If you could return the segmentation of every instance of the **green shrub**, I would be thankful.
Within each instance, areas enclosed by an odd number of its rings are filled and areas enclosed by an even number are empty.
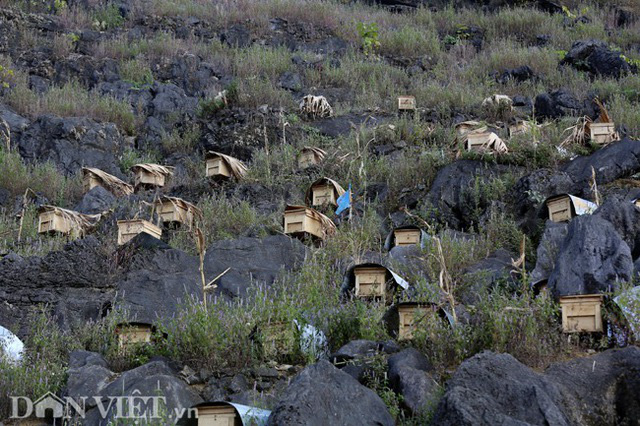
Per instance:
[[[190,300],[184,305],[175,318],[170,321],[165,328],[168,335],[165,351],[174,359],[184,362],[189,365],[216,371],[226,368],[237,368],[251,365],[256,358],[253,345],[250,338],[252,329],[255,324],[250,311],[241,307],[238,302],[227,302],[220,299],[206,306],[195,300]]]
[[[144,152],[137,150],[133,148],[126,148],[121,155],[119,159],[119,165],[122,172],[126,174],[130,173],[130,170],[133,165],[141,163],[157,163],[160,157],[158,153],[152,150],[148,150]]]
[[[571,349],[562,335],[558,316],[559,308],[550,297],[543,295],[535,298],[528,291],[522,294],[512,294],[499,288],[488,294],[482,294],[479,298],[480,302],[471,308],[470,314],[474,316],[473,325],[460,324],[454,328],[437,316],[425,321],[424,327],[416,331],[413,343],[440,369],[456,366],[465,359],[484,350],[509,353],[525,364],[537,368],[544,367],[567,356]]]
[[[132,84],[136,89],[147,87],[152,85],[154,81],[154,76],[147,62],[141,59],[136,58],[125,61],[120,64],[120,75],[123,80]]]
[[[120,27],[124,24],[125,20],[116,4],[109,2],[109,3],[95,11],[93,15],[93,25],[96,30],[100,30],[102,31],[109,30]]]
[[[162,144],[164,151],[170,153],[175,152],[188,153],[192,153],[201,135],[199,126],[191,124],[193,125],[187,125],[185,129],[175,129],[169,134],[165,134],[162,140]]]
[[[379,33],[378,24],[374,22],[370,23],[358,22],[356,26],[358,33],[361,39],[362,49],[365,55],[369,56],[373,55],[377,52],[381,45],[379,39]]]
[[[38,163],[31,165],[25,164],[17,151],[8,152],[4,147],[0,147],[0,169],[4,172],[0,173],[0,187],[9,191],[13,197],[22,196],[27,188],[46,197],[52,203],[64,207],[77,203],[82,193],[82,183],[80,175],[69,177],[63,175],[51,162]]]
[[[199,199],[197,206],[203,213],[203,217],[198,225],[206,237],[208,245],[217,240],[236,238],[253,228],[258,230],[261,225],[274,226],[274,218],[261,216],[256,211],[247,201],[243,201],[225,198],[221,193]],[[170,242],[172,246],[194,253],[195,246],[192,234],[187,229],[174,232]]]

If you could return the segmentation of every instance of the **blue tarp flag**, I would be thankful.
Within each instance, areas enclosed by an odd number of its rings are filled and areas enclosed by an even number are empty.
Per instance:
[[[349,188],[344,194],[339,197],[337,201],[338,207],[335,212],[336,215],[339,215],[341,212],[350,207],[351,203],[351,184],[349,184]]]

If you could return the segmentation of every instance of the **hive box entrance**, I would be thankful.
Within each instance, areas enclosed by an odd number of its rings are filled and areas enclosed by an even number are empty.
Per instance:
[[[473,131],[466,134],[467,140],[467,151],[482,151],[488,148],[491,141],[491,132],[483,132]]]
[[[145,187],[161,187],[165,186],[166,180],[165,176],[161,174],[154,174],[147,171],[143,169],[139,169],[136,173],[134,183],[136,187],[142,186]]]
[[[167,197],[168,198],[162,198],[156,202],[157,213],[163,223],[172,225],[183,224],[190,228],[192,227],[195,217],[194,211],[198,212],[194,206],[180,199]]]
[[[559,299],[562,312],[562,325],[564,333],[589,332],[603,332],[602,316],[601,315],[602,295],[578,295],[576,296],[564,296]]]

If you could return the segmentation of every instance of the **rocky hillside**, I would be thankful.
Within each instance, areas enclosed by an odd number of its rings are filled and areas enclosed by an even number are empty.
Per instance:
[[[640,128],[640,7],[634,0],[450,0],[363,1],[313,0],[0,0],[0,424],[61,424],[56,410],[39,411],[25,403],[51,392],[47,404],[59,398],[88,399],[83,411],[68,412],[76,424],[131,424],[115,406],[105,409],[102,403],[118,396],[162,396],[162,411],[143,406],[150,424],[197,424],[185,410],[215,402],[232,402],[247,424],[292,425],[639,425],[640,413],[640,286]]]

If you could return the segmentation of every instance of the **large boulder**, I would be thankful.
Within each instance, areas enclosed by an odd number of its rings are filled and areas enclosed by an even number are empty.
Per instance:
[[[640,209],[630,200],[620,200],[608,199],[594,212],[594,216],[599,216],[611,223],[622,238],[626,242],[630,249],[632,258],[637,259],[640,255]]]
[[[511,81],[520,83],[529,80],[533,80],[537,79],[535,72],[527,65],[516,67],[517,68],[503,70],[501,74],[497,77],[497,81],[502,84],[506,84]]]
[[[433,423],[442,426],[517,425],[549,425],[568,426],[572,424],[571,417],[567,412],[567,402],[562,388],[519,362],[510,355],[484,352],[464,361],[447,384],[445,394],[439,405]]]
[[[306,256],[307,249],[299,240],[290,238],[284,235],[272,235],[262,239],[256,238],[244,237],[233,240],[215,241],[207,250],[205,258],[205,272],[208,278],[212,279],[230,268],[223,276],[216,281],[218,293],[230,297],[245,296],[249,287],[259,284],[271,285],[282,272],[293,270],[301,265]]]
[[[4,120],[8,125],[10,129],[11,133],[12,145],[17,143],[19,136],[29,125],[29,120],[23,117],[18,114],[12,109],[8,107],[3,104],[0,104],[0,119]]]
[[[86,214],[97,214],[105,212],[109,210],[115,202],[116,200],[115,196],[110,192],[101,186],[96,186],[85,194],[79,204],[75,207],[75,211]]]
[[[545,224],[545,229],[536,252],[536,265],[530,276],[531,283],[535,285],[547,280],[554,269],[557,255],[567,235],[568,227],[568,223],[559,223],[548,220]]]
[[[109,368],[107,361],[98,353],[81,350],[77,350],[70,353],[68,377],[66,385],[65,394],[74,398],[89,397],[95,396],[111,382],[117,376]]]
[[[548,286],[555,297],[569,295],[590,294],[606,292],[616,287],[616,283],[630,281],[633,271],[633,261],[629,247],[617,232],[615,228],[611,223],[599,216],[586,215],[574,218],[568,226],[568,233],[560,249],[555,261],[555,267],[549,277]]]
[[[509,169],[505,166],[491,165],[480,161],[466,160],[459,160],[439,170],[426,199],[426,207],[433,209],[436,219],[452,228],[460,230],[468,228],[478,220],[478,211],[484,211],[489,205],[489,200],[478,187],[489,184],[492,180],[497,178]]]
[[[132,319],[145,322],[152,322],[174,316],[178,311],[181,304],[185,304],[191,298],[201,301],[202,295],[201,282],[198,259],[181,251],[170,247],[162,243],[154,248],[145,243],[145,239],[151,242],[159,240],[153,238],[147,238],[141,235],[135,239],[121,250],[133,251],[132,264],[129,271],[121,281],[117,283],[118,297],[117,305],[125,310]]]
[[[545,376],[567,389],[567,393],[573,394],[580,403],[578,417],[573,424],[599,424],[637,425],[640,418],[640,348],[632,346],[624,349],[617,349],[609,350],[587,358],[579,358],[566,362],[551,365],[545,372]]]
[[[574,183],[570,175],[562,172],[558,172],[548,169],[539,169],[519,179],[515,185],[511,195],[515,216],[520,224],[522,226],[529,231],[535,231],[539,223],[540,209],[545,209],[544,202],[548,197],[565,193],[572,193],[574,187]]]
[[[511,272],[514,268],[512,260],[518,257],[503,249],[498,249],[486,258],[470,266],[463,271],[462,286],[459,298],[460,302],[466,305],[472,305],[479,302],[481,295],[485,294],[497,285],[513,285],[513,281]]]
[[[57,85],[61,86],[67,83],[74,81],[81,83],[82,85],[91,89],[101,82],[113,82],[119,80],[118,65],[117,61],[111,58],[97,59],[90,55],[73,54],[55,62],[55,69],[53,75],[53,82]]]
[[[579,101],[572,93],[565,89],[559,89],[548,93],[544,93],[537,96],[534,101],[534,106],[535,116],[542,119],[553,119],[565,116],[573,116],[582,115],[584,108],[584,104]]]
[[[186,53],[170,61],[162,61],[156,65],[154,74],[159,80],[170,82],[183,89],[188,96],[203,97],[208,94],[207,91],[218,81],[216,69],[214,65],[210,63],[202,61],[198,56],[190,53]]]
[[[45,257],[30,257],[25,259],[11,255],[0,258],[0,325],[16,325],[17,333],[20,337],[28,333],[28,319],[31,314],[46,306],[48,310],[56,315],[60,325],[65,328],[100,317],[103,305],[112,297],[111,273],[112,267],[108,254],[98,240],[92,236],[67,243],[62,250],[50,252]]]
[[[640,381],[637,373],[640,369],[640,348],[630,347],[624,349],[610,350],[588,358],[582,358],[552,365],[542,374],[534,371],[519,362],[510,355],[484,352],[464,361],[447,384],[446,392],[437,409],[434,423],[442,426],[487,425],[526,425],[637,424],[640,411]]]
[[[241,24],[237,24],[232,26],[225,31],[220,35],[220,41],[228,45],[229,47],[242,48],[250,46],[252,41],[250,32],[248,28]]]
[[[100,123],[87,118],[63,118],[50,115],[45,115],[40,117],[23,132],[18,145],[21,156],[28,161],[51,161],[67,174],[74,174],[83,167],[96,167],[119,177],[123,177],[118,166],[117,158],[122,152],[125,145],[123,136],[114,123]]]
[[[633,72],[637,71],[636,67],[629,64],[622,56],[621,52],[610,49],[606,43],[598,40],[583,40],[574,42],[569,51],[561,63],[570,65],[578,70],[587,72],[594,75],[606,77],[613,77],[618,78],[628,72]]]
[[[374,425],[379,426],[395,424],[383,400],[373,391],[363,386],[349,375],[339,370],[327,361],[321,361],[304,369],[291,383],[269,417],[268,425],[290,425],[323,426],[328,424],[353,425]]]
[[[198,403],[202,402],[202,398],[182,380],[178,377],[177,373],[167,362],[160,360],[152,361],[139,367],[117,374],[110,371],[99,355],[83,352],[73,352],[71,355],[72,361],[70,365],[68,382],[65,395],[77,399],[87,397],[85,405],[86,413],[85,424],[106,424],[119,416],[126,416],[127,412],[118,412],[118,410],[133,410],[133,407],[126,407],[125,404],[110,403],[110,398],[116,397],[139,396],[135,406],[140,410],[137,414],[132,411],[127,414],[133,415],[148,416],[158,415],[164,411],[171,421],[175,420],[176,415]],[[150,399],[154,397],[159,397],[163,398],[164,407],[154,406],[161,401]],[[101,402],[102,407],[98,406],[95,396]],[[86,363],[82,358],[92,360]]]
[[[148,105],[148,116],[145,123],[146,131],[146,143],[158,144],[166,134],[170,134],[174,129],[178,123],[183,122],[185,119],[194,118],[198,104],[197,98],[188,96],[182,88],[170,83],[161,83],[155,82],[151,88],[151,93],[153,98]]]
[[[588,156],[578,157],[562,166],[560,170],[570,175],[575,185],[576,190],[571,194],[589,198],[590,192],[590,180],[592,176],[592,167],[594,168],[598,185],[603,185],[614,181],[621,178],[628,177],[640,172],[640,142],[628,138],[623,140],[609,145],[599,150]]]
[[[427,358],[414,348],[410,348],[391,356],[388,360],[388,374],[390,385],[395,392],[402,396],[402,406],[412,415],[418,415],[426,411],[435,400],[439,386],[429,373],[433,368]]]

